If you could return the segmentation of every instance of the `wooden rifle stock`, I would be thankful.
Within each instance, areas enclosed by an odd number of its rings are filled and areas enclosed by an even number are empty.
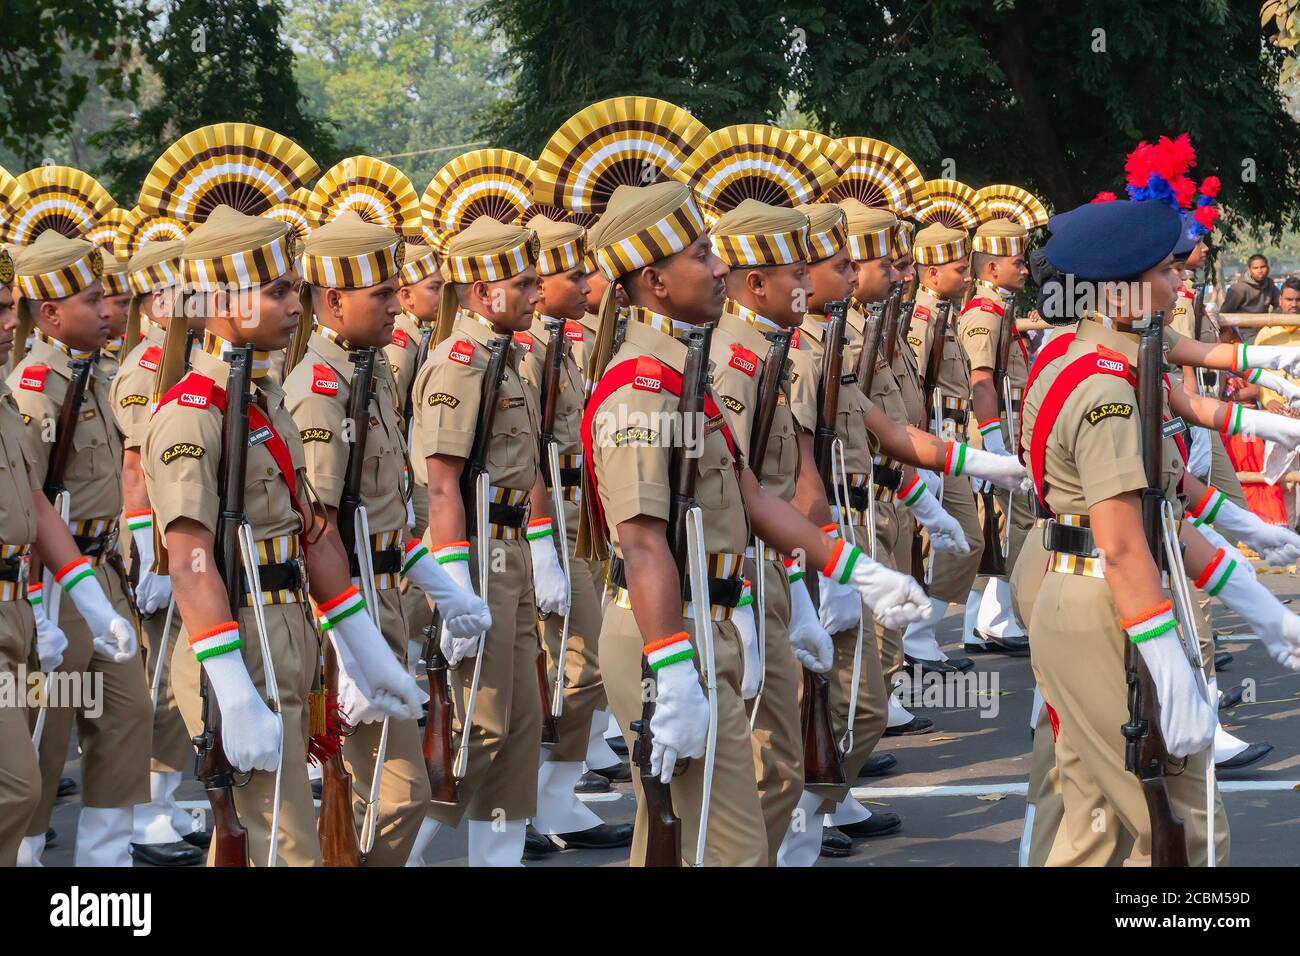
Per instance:
[[[888,297],[878,310],[868,310],[864,328],[864,339],[856,370],[858,388],[869,398],[873,387],[878,358],[881,357],[881,345],[884,340],[893,315],[892,323],[896,326],[898,313],[901,306],[901,283],[894,283]]]
[[[225,584],[231,619],[238,621],[242,604],[242,575],[238,541],[239,529],[245,519],[244,499],[249,425],[250,386],[253,351],[251,345],[233,348],[229,355],[230,369],[226,387],[227,398],[222,427],[221,466],[218,475],[218,492],[221,508],[214,536],[214,560]],[[193,741],[198,751],[198,776],[204,786],[213,813],[213,833],[210,859],[214,866],[249,867],[247,831],[238,820],[233,794],[235,772],[226,755],[222,744],[220,708],[204,671],[201,667],[200,690],[202,702],[203,732]]]
[[[883,337],[883,344],[884,358],[892,367],[900,337],[905,336],[910,327],[911,320],[915,305],[915,299],[901,302],[897,315],[893,319],[893,325],[886,324]]]
[[[1154,685],[1135,644],[1125,640],[1125,664],[1130,719],[1121,727],[1125,740],[1125,767],[1139,779],[1150,819],[1152,866],[1189,866],[1184,825],[1173,810],[1164,779],[1168,757],[1159,724],[1159,705]],[[1163,371],[1162,336],[1163,312],[1157,312],[1148,328],[1140,333],[1138,363],[1138,402],[1143,434],[1143,456],[1147,487],[1142,498],[1143,530],[1157,568],[1164,567],[1160,510],[1164,499],[1162,467]]]
[[[83,402],[90,378],[94,357],[69,359],[70,382],[61,405],[56,423],[55,439],[52,445],[42,492],[51,503],[66,490],[65,477]]]
[[[569,342],[564,334],[564,321],[559,319],[545,318],[543,324],[548,336],[547,350],[544,357],[541,380],[541,413],[540,459],[544,480],[549,489],[561,476],[549,474],[549,457],[546,449],[555,441],[554,429],[563,359]],[[553,746],[559,743],[558,723],[552,711],[547,672],[545,647],[539,645],[537,660],[537,681],[542,717],[542,745]],[[556,547],[567,548],[568,542],[557,539]],[[563,660],[557,662],[557,667],[564,668]]]
[[[435,611],[433,623],[425,629],[424,654],[430,697],[423,735],[422,749],[433,802],[445,805],[458,804],[458,785],[454,772],[455,751],[452,730],[453,708],[448,676],[448,663],[440,648],[441,617]]]
[[[474,505],[476,480],[487,468],[487,455],[501,387],[503,383],[512,342],[510,333],[499,333],[488,346],[489,357],[482,381],[479,406],[473,443],[461,474],[459,485],[465,513],[466,537],[471,538],[478,533],[487,533],[487,529],[477,529]],[[486,603],[487,595],[480,595]]]
[[[433,331],[432,327],[422,326],[420,330],[420,337],[416,352],[414,370],[407,385],[403,405],[403,424],[408,426],[413,416],[415,379],[427,358]]]

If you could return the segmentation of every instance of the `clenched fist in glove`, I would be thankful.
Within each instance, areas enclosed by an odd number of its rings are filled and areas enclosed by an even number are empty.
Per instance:
[[[1211,596],[1219,598],[1228,607],[1240,615],[1257,633],[1269,654],[1276,662],[1292,670],[1300,670],[1300,618],[1290,611],[1251,574],[1247,573],[1249,566],[1235,549],[1221,548],[1195,581],[1195,586]]]
[[[1209,702],[1203,697],[1178,635],[1171,602],[1167,600],[1140,615],[1121,621],[1131,640],[1136,644],[1154,684],[1159,705],[1161,731],[1169,754],[1175,757],[1186,757],[1204,750],[1212,743],[1217,723],[1217,701]]]
[[[282,740],[280,720],[272,713],[253,683],[240,652],[242,643],[237,622],[231,621],[189,636],[189,643],[208,678],[221,712],[223,750],[237,771],[275,771],[279,767]]]
[[[361,695],[385,715],[398,719],[416,719],[422,715],[422,706],[427,697],[404,667],[398,661],[372,620],[357,586],[352,585],[337,596],[319,605],[322,632],[332,639],[339,661],[340,668],[349,674]]]
[[[741,600],[734,609],[731,620],[737,631],[740,638],[743,663],[743,669],[741,687],[742,699],[751,700],[757,695],[761,686],[763,677],[763,663],[756,623],[756,612],[753,600],[751,583],[746,579]],[[760,566],[759,573],[763,573]]]
[[[898,492],[898,499],[911,510],[915,518],[929,533],[931,545],[936,551],[947,553],[967,553],[971,549],[959,522],[943,509],[941,505],[918,474],[911,482]]]
[[[902,628],[909,624],[928,619],[932,613],[930,603],[924,591],[911,577],[892,570],[870,559],[859,549],[841,540],[837,540],[824,573],[831,582],[853,587],[872,609],[878,621],[886,628]]]
[[[467,542],[457,542],[438,551],[436,559],[419,541],[410,541],[406,546],[406,556],[402,574],[436,604],[443,623],[443,640],[473,640],[473,649],[461,653],[455,660],[442,648],[450,663],[457,663],[465,653],[472,655],[477,652],[478,640],[492,625],[488,607],[474,592],[470,581]]]
[[[91,631],[94,656],[122,664],[138,654],[138,644],[134,626],[117,613],[100,584],[88,559],[83,556],[67,565],[54,576],[56,581],[71,599]]]
[[[694,653],[685,631],[646,645],[643,650],[655,678],[656,687],[655,706],[650,728],[652,743],[650,758],[650,773],[666,784],[671,781],[676,760],[703,756],[707,742],[709,709],[694,661]]]
[[[137,584],[135,590],[136,605],[141,615],[149,615],[167,607],[171,599],[172,589],[169,575],[157,573],[154,567],[155,559],[152,516],[148,508],[138,511],[129,511],[125,514],[136,550]]]
[[[1025,467],[1013,456],[1006,454],[996,454],[971,448],[965,444],[949,441],[944,473],[955,477],[966,473],[973,479],[981,479],[995,486],[1015,492],[1028,492],[1031,486]]]
[[[804,579],[804,572],[799,569],[797,563],[792,561],[787,563],[791,600],[791,617],[788,636],[794,655],[802,666],[815,673],[826,673],[833,663],[834,648],[830,634],[822,627]],[[855,593],[854,597],[860,614],[861,601]]]
[[[61,664],[68,645],[66,635],[49,617],[43,602],[43,587],[39,583],[28,587],[28,599],[32,607],[35,624],[39,665],[43,672],[50,673]]]

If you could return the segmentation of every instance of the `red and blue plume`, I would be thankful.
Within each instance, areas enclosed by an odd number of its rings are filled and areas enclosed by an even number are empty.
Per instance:
[[[1202,182],[1198,196],[1188,224],[1188,237],[1199,240],[1213,230],[1220,213],[1216,199],[1221,184],[1218,177],[1210,176]]]
[[[1196,164],[1196,155],[1187,133],[1182,133],[1172,140],[1164,135],[1154,144],[1142,142],[1125,158],[1126,190],[1132,201],[1160,201],[1176,209],[1191,207],[1196,195],[1196,185],[1186,173]]]

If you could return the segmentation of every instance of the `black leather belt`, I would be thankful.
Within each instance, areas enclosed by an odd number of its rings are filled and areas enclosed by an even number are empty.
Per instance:
[[[372,549],[371,558],[373,573],[377,575],[384,574],[395,574],[400,572],[403,562],[403,552],[401,547],[393,547],[376,550]],[[356,577],[360,574],[356,553],[349,553],[349,568],[351,576]]]
[[[100,557],[112,551],[116,546],[118,539],[118,535],[115,531],[97,536],[91,536],[73,535],[74,541],[81,555],[89,557]]]
[[[847,491],[848,501],[851,508],[860,512],[864,512],[868,510],[870,506],[870,499],[867,486],[850,486]]]
[[[519,529],[523,528],[527,520],[528,510],[527,505],[509,505],[502,503],[489,503],[488,516],[489,523],[504,527]]]
[[[903,474],[899,468],[876,465],[874,469],[874,481],[876,486],[890,491],[897,492],[901,486]]]
[[[1046,550],[1077,555],[1083,557],[1097,557],[1094,539],[1090,528],[1065,525],[1053,520],[1048,520],[1043,530],[1043,542]]]
[[[561,487],[575,487],[581,484],[582,467],[561,467],[559,471]]]
[[[953,409],[945,408],[941,410],[941,415],[943,419],[952,421],[958,426],[964,426],[968,420],[969,414],[968,410],[964,409]]]
[[[0,559],[0,581],[11,582],[17,582],[20,576],[22,565],[22,556],[15,556],[7,558]]]
[[[297,560],[264,564],[258,564],[258,574],[263,592],[271,592],[284,590],[295,591],[300,589],[302,585],[301,567]],[[251,590],[241,569],[240,580],[241,592],[246,594]]]
[[[744,583],[742,578],[721,578],[711,577],[707,580],[710,605],[731,608],[735,608],[743,595]],[[624,561],[613,557],[610,562],[609,580],[615,587],[627,589]],[[683,600],[690,601],[689,580],[683,580]]]

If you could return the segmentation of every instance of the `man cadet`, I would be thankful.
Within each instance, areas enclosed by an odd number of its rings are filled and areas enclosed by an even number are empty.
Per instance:
[[[944,436],[958,440],[965,439],[970,411],[970,380],[966,359],[955,334],[956,316],[950,314],[946,329],[937,329],[941,303],[949,303],[955,312],[961,302],[970,280],[966,232],[937,223],[925,227],[916,234],[914,251],[919,283],[907,340],[916,357],[919,378],[924,381],[932,348],[943,349],[937,384],[942,394],[938,411]],[[934,634],[950,603],[965,603],[977,573],[983,548],[982,533],[969,476],[949,476],[943,479],[942,507],[959,521],[971,550],[958,554],[940,554],[932,558],[933,572],[929,589],[932,617],[911,627],[903,634],[906,656],[926,670],[945,673],[969,670],[974,664],[969,658],[947,659]]]
[[[767,544],[760,555],[749,544],[745,572],[751,582],[763,575],[764,607],[738,608],[733,616],[744,642],[743,696],[751,700],[760,691],[753,720],[752,749],[760,801],[767,837],[767,864],[774,865],[804,788],[804,759],[799,701],[802,678],[800,664],[817,674],[829,671],[834,652],[830,637],[822,628],[797,562],[788,562]],[[811,286],[807,278],[808,218],[794,209],[772,206],[750,199],[719,217],[709,236],[715,253],[728,267],[726,304],[711,342],[715,388],[739,448],[748,451],[756,423],[758,390],[774,341],[799,327]],[[764,461],[750,464],[765,490],[786,502],[795,498],[797,481],[809,475],[800,466],[800,449],[786,383],[780,382]],[[764,643],[759,650],[754,616],[765,614]],[[796,862],[809,866],[816,858],[817,840],[811,853]]]
[[[92,367],[63,481],[70,495],[69,519],[80,556],[51,568],[56,582],[69,594],[56,623],[69,641],[56,674],[83,675],[86,686],[103,687],[94,699],[64,702],[48,708],[40,747],[41,799],[28,821],[20,862],[39,864],[74,719],[82,752],[82,810],[78,825],[76,859],[79,866],[129,866],[133,805],[147,801],[150,716],[148,690],[139,656],[127,581],[117,547],[117,528],[122,509],[120,474],[121,449],[111,415],[108,381]],[[31,348],[7,379],[25,426],[26,457],[35,464],[37,483],[44,483],[59,413],[70,382],[71,359],[90,359],[105,340],[109,329],[102,298],[100,251],[84,240],[66,238],[49,229],[15,256],[16,283],[22,294],[20,330],[36,327]],[[42,593],[36,564],[28,577],[36,597]],[[45,626],[43,605],[36,607],[38,631]]]
[[[305,602],[308,590],[318,606],[323,630],[334,645],[361,697],[397,721],[420,715],[421,694],[373,624],[357,587],[350,582],[346,555],[306,476],[304,449],[282,392],[269,375],[273,354],[287,346],[302,310],[294,291],[293,244],[287,223],[248,216],[218,205],[186,240],[181,262],[186,307],[206,319],[202,343],[191,352],[191,371],[165,393],[149,426],[142,452],[149,499],[168,552],[175,597],[191,652],[172,655],[172,679],[178,704],[189,731],[197,736],[203,728],[199,683],[201,667],[221,712],[224,749],[236,771],[251,771],[247,783],[233,789],[239,821],[248,831],[250,865],[267,865],[272,839],[277,845],[276,860],[285,865],[318,865],[321,859],[307,770],[308,698],[319,678],[320,642]],[[225,585],[212,553],[220,508],[221,447],[231,349],[252,346],[250,430],[245,477],[245,512],[254,539],[262,594],[245,593],[237,620],[232,619]],[[266,667],[273,661],[281,718],[269,710]],[[252,602],[262,603],[271,662],[266,662]],[[278,772],[280,790],[279,833],[270,832]],[[168,336],[184,333],[172,322]]]
[[[486,610],[473,595],[459,591],[416,540],[404,544],[407,510],[405,439],[399,394],[388,362],[376,360],[365,422],[348,420],[353,368],[348,356],[355,350],[389,346],[398,312],[397,286],[402,246],[397,234],[385,226],[365,222],[351,211],[314,230],[302,247],[300,266],[316,324],[303,359],[284,380],[285,404],[296,422],[304,451],[308,479],[325,508],[329,526],[338,530],[338,513],[353,442],[365,431],[365,457],[358,494],[366,511],[370,539],[356,544],[369,549],[381,630],[397,664],[405,666],[409,633],[397,587],[404,571],[418,590],[433,589],[448,618],[467,613],[486,618]],[[403,866],[431,799],[421,748],[421,732],[414,719],[390,719],[376,818],[377,838],[366,865]],[[345,668],[340,669],[340,707],[355,730],[343,740],[342,753],[353,781],[359,825],[371,790],[384,714],[365,704]],[[352,579],[362,573],[356,555],[348,555]]]
[[[600,337],[587,373],[597,382],[583,427],[589,480],[596,486],[604,528],[588,528],[609,535],[614,551],[610,575],[615,594],[607,609],[600,637],[600,660],[611,705],[625,729],[641,716],[643,660],[655,675],[650,771],[671,786],[674,809],[682,823],[682,849],[688,857],[698,845],[704,760],[691,759],[683,774],[673,778],[676,759],[703,757],[710,717],[686,617],[704,610],[690,608],[665,531],[672,491],[669,473],[672,443],[683,437],[674,423],[686,347],[680,339],[690,328],[717,320],[725,302],[727,268],[711,251],[708,233],[687,185],[665,181],[648,187],[618,186],[589,237],[603,269],[616,283],[602,300]],[[741,694],[742,663],[739,637],[731,617],[743,591],[742,566],[751,531],[782,555],[802,554],[809,564],[866,599],[892,621],[910,619],[924,599],[914,582],[871,561],[858,548],[828,538],[784,501],[762,489],[748,469],[717,404],[709,394],[702,440],[688,449],[697,470],[696,500],[702,510],[715,663],[717,731],[705,859],[708,865],[766,865],[768,858],[766,831],[757,792],[749,724]],[[647,814],[636,772],[637,823],[631,858],[634,865],[645,860]],[[623,341],[614,353],[614,288],[623,287],[630,301]],[[649,423],[663,423],[676,434],[662,435]]]
[[[552,615],[545,620],[545,646],[551,666],[548,672],[547,694],[555,685],[557,668],[564,670],[563,711],[557,719],[559,742],[548,754],[544,753],[538,781],[538,808],[533,820],[534,830],[556,839],[547,843],[567,848],[611,848],[631,845],[631,824],[607,825],[578,800],[574,791],[581,776],[596,713],[602,733],[608,721],[603,710],[607,702],[598,662],[598,639],[601,622],[601,564],[581,560],[575,555],[580,509],[582,454],[580,428],[584,406],[583,378],[570,351],[570,343],[581,341],[584,333],[578,322],[587,312],[586,230],[581,226],[537,216],[527,222],[538,235],[539,302],[529,331],[515,334],[515,341],[526,348],[519,374],[533,390],[540,410],[547,398],[540,393],[552,326],[561,328],[562,361],[554,425],[560,473],[548,479],[561,485],[565,511],[566,546],[570,549],[570,592],[569,633],[565,658],[559,659],[562,618]]]
[[[554,542],[547,495],[539,465],[540,418],[532,390],[525,386],[516,368],[524,348],[511,346],[484,463],[492,488],[488,528],[479,528],[468,541],[466,511],[475,504],[462,499],[459,482],[475,439],[484,371],[494,339],[528,329],[538,300],[537,239],[532,229],[507,225],[483,215],[450,240],[444,266],[458,306],[452,325],[439,318],[439,331],[451,325],[415,378],[415,424],[429,492],[428,541],[437,560],[463,589],[476,591],[478,536],[489,537],[491,572],[484,598],[491,612],[491,627],[483,637],[454,638],[444,632],[442,647],[451,667],[458,718],[465,714],[477,654],[482,654],[480,686],[471,726],[460,726],[461,735],[469,734],[468,764],[456,805],[433,805],[430,816],[443,825],[456,826],[468,816],[469,860],[471,866],[518,866],[523,852],[527,819],[535,814],[541,729],[540,702],[536,677],[538,611],[568,613],[568,590]]]
[[[1006,218],[995,218],[977,227],[972,244],[972,268],[975,278],[974,292],[957,319],[957,337],[970,365],[971,407],[982,448],[1004,454],[1009,447],[1002,429],[1011,425],[1001,411],[1002,396],[994,375],[1000,350],[1003,317],[1012,297],[1023,289],[1029,272],[1025,260],[1028,229]],[[1028,654],[1028,640],[1013,612],[1007,578],[989,577],[982,596],[973,591],[968,596],[963,642],[968,653],[1001,651],[1019,655]],[[1012,569],[1032,522],[1026,495],[996,495],[1000,513],[998,525],[1009,539],[1005,567]],[[1002,370],[1008,381],[1013,411],[1017,408],[1028,376],[1028,349],[1021,334],[1013,328],[1007,368]],[[977,498],[981,515],[987,499]]]
[[[110,389],[111,408],[123,447],[122,484],[126,522],[134,548],[135,597],[146,654],[146,675],[152,680],[160,653],[172,654],[171,635],[163,632],[172,593],[169,575],[160,573],[155,558],[152,516],[141,459],[165,333],[176,304],[182,241],[147,242],[129,261],[125,278],[131,295],[127,311],[134,313],[143,338],[124,358]],[[180,715],[164,663],[154,711],[150,771],[150,800],[135,807],[132,843],[135,857],[157,865],[190,865],[202,862],[201,850],[210,834],[196,831],[193,817],[176,806],[175,793],[185,770],[193,765],[194,749]]]

